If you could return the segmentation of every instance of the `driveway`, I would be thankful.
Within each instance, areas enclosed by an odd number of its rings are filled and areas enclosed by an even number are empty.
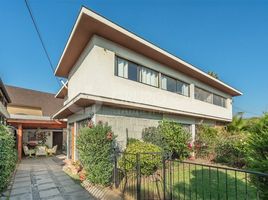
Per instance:
[[[55,157],[50,157],[48,158],[35,158],[23,159],[19,165],[17,170],[11,192],[10,200],[16,199],[21,200],[35,200],[52,199],[59,200],[63,199],[70,200],[77,199],[81,200],[88,199],[94,199],[85,189],[78,184],[73,181],[69,176],[62,171],[61,160]]]

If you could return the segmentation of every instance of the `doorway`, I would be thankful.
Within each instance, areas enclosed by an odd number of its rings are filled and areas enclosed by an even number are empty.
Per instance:
[[[54,131],[53,134],[53,146],[58,145],[57,152],[58,153],[62,153],[62,149],[63,137],[63,132],[61,131]]]

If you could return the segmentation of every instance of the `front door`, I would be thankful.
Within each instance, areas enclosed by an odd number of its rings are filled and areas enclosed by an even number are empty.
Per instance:
[[[62,151],[63,136],[63,132],[61,131],[54,131],[53,134],[53,146],[58,145],[57,151],[61,153]]]

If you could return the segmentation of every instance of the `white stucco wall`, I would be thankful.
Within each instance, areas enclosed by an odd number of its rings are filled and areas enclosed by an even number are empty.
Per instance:
[[[134,52],[97,36],[94,36],[91,40],[73,69],[69,74],[68,93],[68,97],[67,102],[80,93],[90,94],[105,97],[119,99],[126,101],[134,102],[142,104],[146,104],[169,109],[173,109],[195,114],[206,116],[223,120],[224,121],[232,119],[232,112],[231,97],[226,94],[185,75],[177,71],[162,65]],[[115,55],[117,55],[158,71],[167,75],[169,75],[191,84],[191,89],[193,90],[193,85],[198,86],[227,98],[227,108],[225,108],[197,100],[193,97],[193,91],[190,92],[192,95],[191,97],[187,97],[174,93],[122,78],[115,75]]]

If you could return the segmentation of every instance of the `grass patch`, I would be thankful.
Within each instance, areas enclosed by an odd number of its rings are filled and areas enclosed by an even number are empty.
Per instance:
[[[250,181],[250,177],[244,173],[231,170],[225,170],[189,164],[184,164],[174,161],[171,165],[167,163],[166,178],[166,194],[172,195],[173,199],[239,199],[250,199],[252,200],[257,199],[257,190]],[[151,176],[143,176],[141,179],[141,195],[142,199],[163,199],[164,193],[163,194],[164,187],[163,174],[161,169]],[[125,177],[121,179],[120,185],[119,189],[129,196],[136,197],[136,192],[137,180],[135,171],[130,173],[127,178]]]

